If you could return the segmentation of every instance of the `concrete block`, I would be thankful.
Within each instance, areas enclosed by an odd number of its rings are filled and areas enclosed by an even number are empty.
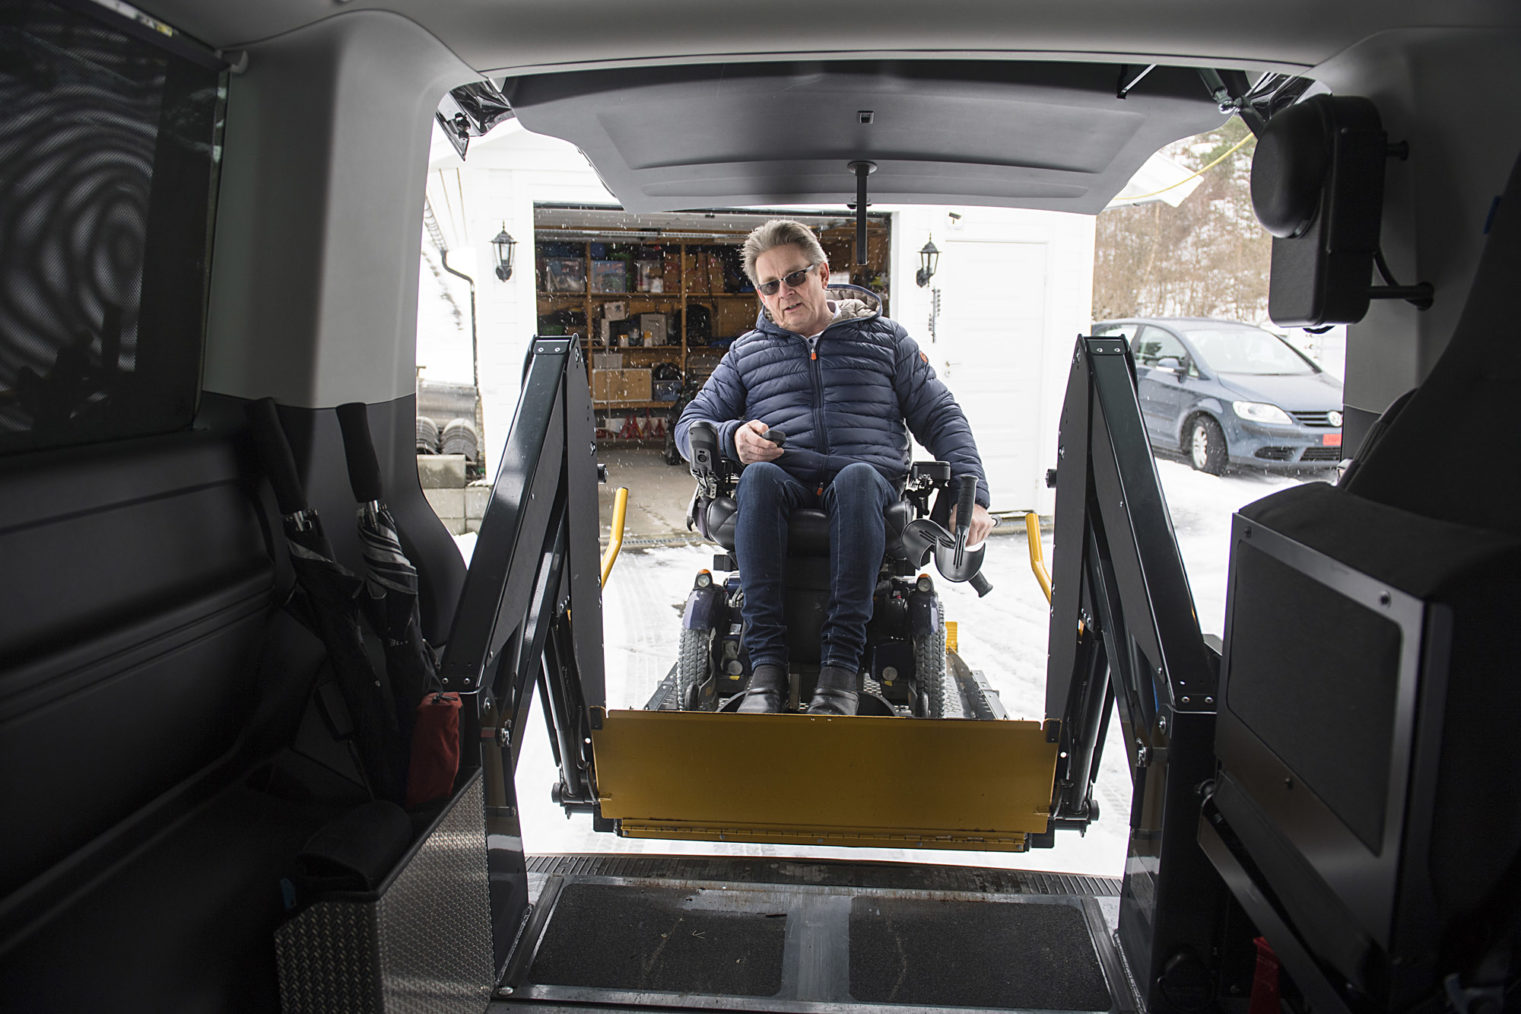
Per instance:
[[[478,530],[482,518],[489,503],[491,494],[491,487],[487,485],[473,485],[465,488],[464,493],[464,509],[463,513],[470,530]]]
[[[455,489],[465,487],[466,456],[460,454],[442,454],[438,455],[417,455],[417,464],[421,486],[426,490],[433,489]]]
[[[452,534],[461,534],[465,532],[465,491],[463,487],[452,489],[429,488],[425,487],[423,491],[431,507]]]

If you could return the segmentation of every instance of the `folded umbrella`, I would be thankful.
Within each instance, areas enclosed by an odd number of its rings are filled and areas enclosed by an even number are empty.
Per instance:
[[[360,579],[337,561],[316,511],[309,505],[272,398],[250,403],[247,412],[256,448],[276,496],[299,595],[306,603],[305,615],[296,614],[323,640],[337,684],[353,725],[352,740],[372,794],[395,800],[401,798],[400,765],[401,747],[395,715],[382,674],[376,671],[366,650],[359,612]]]
[[[372,625],[384,644],[387,674],[402,742],[411,745],[418,707],[430,689],[439,687],[436,657],[422,635],[418,605],[418,572],[401,547],[398,528],[383,500],[382,479],[363,403],[348,403],[337,408],[352,490],[358,503],[357,522],[365,568],[363,601]]]

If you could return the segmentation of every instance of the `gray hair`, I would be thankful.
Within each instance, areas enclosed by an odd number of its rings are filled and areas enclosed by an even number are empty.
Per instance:
[[[827,262],[827,256],[813,232],[801,223],[791,220],[775,219],[755,228],[745,240],[742,247],[743,269],[752,284],[759,284],[755,267],[758,257],[769,250],[784,245],[795,245],[801,248],[812,266]]]

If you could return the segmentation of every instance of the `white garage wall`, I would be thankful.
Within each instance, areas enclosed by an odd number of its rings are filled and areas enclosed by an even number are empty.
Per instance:
[[[971,421],[989,477],[994,511],[1052,513],[1055,494],[1044,485],[1045,470],[1055,467],[1059,416],[1076,337],[1090,328],[1095,221],[1092,217],[1057,213],[971,207],[902,207],[895,216],[893,290],[895,315],[923,345],[934,367],[958,398]],[[924,289],[915,284],[920,248],[930,239],[941,252],[937,274]],[[933,337],[928,334],[935,291],[940,295]]]
[[[451,250],[449,265],[475,278],[480,380],[485,432],[481,435],[486,476],[494,477],[521,388],[523,362],[537,322],[534,280],[533,209],[535,202],[616,204],[577,149],[561,140],[531,133],[508,121],[486,138],[473,140],[463,164],[437,130],[428,187],[428,199]],[[445,380],[459,358],[446,352],[453,342],[424,347],[423,336],[430,333],[438,340],[437,327],[425,327],[420,319],[418,358],[426,376]],[[504,226],[518,242],[514,275],[506,282],[497,281],[492,240]],[[444,276],[459,305],[468,307],[468,286],[449,276]],[[442,313],[439,300],[419,299],[420,312]],[[436,291],[439,282],[424,264],[421,284]],[[462,341],[469,342],[467,311]]]

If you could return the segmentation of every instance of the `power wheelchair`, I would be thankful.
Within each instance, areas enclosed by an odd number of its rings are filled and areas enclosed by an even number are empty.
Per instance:
[[[932,556],[948,581],[969,581],[981,595],[992,588],[980,572],[984,547],[965,546],[976,486],[975,477],[964,477],[954,491],[948,462],[914,462],[899,498],[885,513],[887,544],[874,595],[858,686],[858,714],[888,717],[960,717],[985,710],[985,703],[954,653],[948,666],[946,627],[939,595],[925,567]],[[741,611],[743,593],[733,552],[739,467],[721,454],[716,426],[700,421],[690,427],[691,472],[697,484],[688,513],[688,526],[725,550],[715,555],[713,569],[698,572],[683,610],[678,661],[647,707],[662,710],[736,711],[752,677]],[[829,601],[829,519],[821,508],[799,508],[790,518],[784,611],[788,629],[790,687],[784,711],[795,712],[811,698],[818,673],[820,636]],[[946,529],[952,503],[958,504],[956,532]],[[962,682],[971,683],[979,703],[969,701]],[[786,436],[772,430],[773,438],[782,443]]]

